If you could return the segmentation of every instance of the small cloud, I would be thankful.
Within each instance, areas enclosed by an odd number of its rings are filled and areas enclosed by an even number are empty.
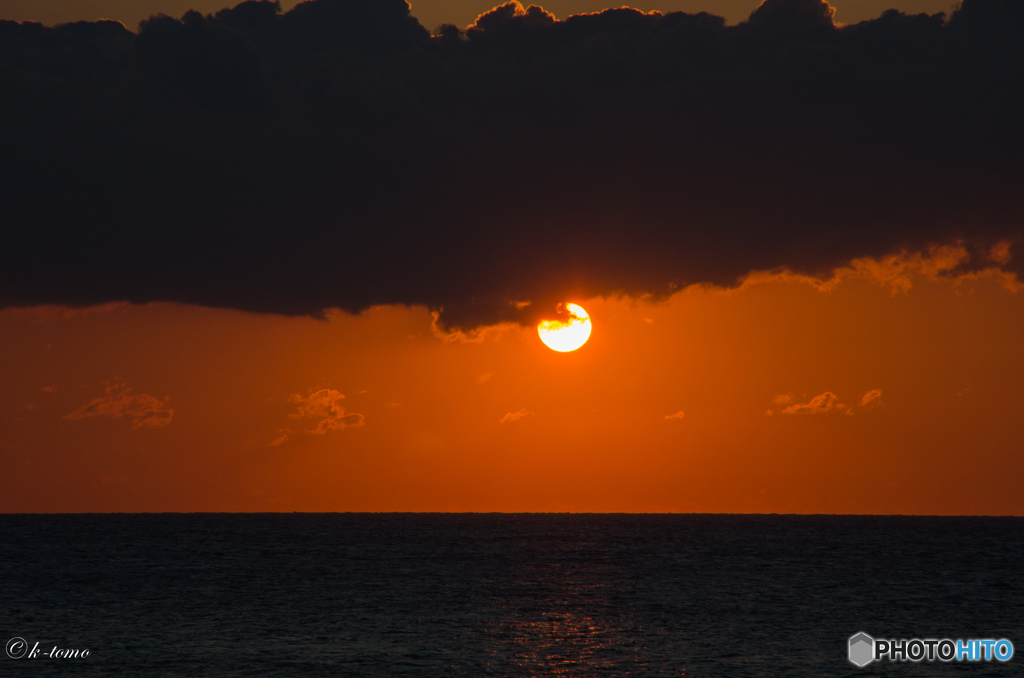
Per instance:
[[[311,418],[319,420],[316,426],[306,432],[315,435],[323,435],[330,431],[353,427],[363,426],[365,420],[363,415],[358,413],[346,414],[345,408],[339,404],[346,397],[335,389],[321,389],[312,393],[305,398],[298,394],[290,395],[288,400],[297,406],[298,412],[289,415],[290,418],[297,419]]]
[[[46,386],[41,389],[43,392],[52,393],[57,391],[57,387],[55,386]]]
[[[859,404],[862,407],[873,407],[881,405],[882,390],[878,389],[872,389],[863,395]]]
[[[269,443],[268,446],[279,446],[288,441],[289,439],[289,435],[291,431],[286,429],[282,429],[279,431],[283,434],[278,438]]]
[[[769,408],[766,412],[766,416],[773,416],[774,412],[770,409]]]
[[[510,302],[517,310],[521,310],[527,307],[531,304],[531,301],[514,301]]]
[[[476,384],[483,384],[490,380],[493,375],[493,372],[486,372],[478,377],[476,380]]]
[[[69,420],[78,420],[99,416],[110,416],[116,419],[129,415],[133,422],[133,430],[146,426],[159,428],[167,425],[171,422],[174,412],[168,405],[169,397],[160,400],[148,394],[133,394],[132,389],[125,383],[114,383],[106,382],[105,396],[91,400],[63,417]]]
[[[508,423],[517,421],[527,416],[532,416],[535,414],[525,409],[522,409],[516,412],[507,412],[502,418],[499,423]]]
[[[835,394],[826,391],[820,395],[814,397],[808,403],[802,404],[795,404],[782,410],[781,414],[820,414],[844,407]]]
[[[684,411],[679,411],[672,414],[665,415],[664,420],[680,420],[684,418]]]
[[[991,261],[1004,266],[1010,263],[1011,259],[1010,249],[1011,247],[1011,242],[1007,241],[1003,241],[998,243],[992,247],[988,255],[988,257]]]
[[[652,324],[655,322],[654,319],[646,317],[643,317],[644,322],[648,324]]]
[[[781,414],[818,414],[835,411],[850,415],[855,414],[854,407],[862,407],[871,409],[882,404],[881,399],[882,393],[880,389],[872,389],[863,395],[857,405],[847,405],[840,402],[838,396],[827,391],[813,398],[808,403],[798,404],[793,404],[780,411]],[[774,403],[781,405],[792,403],[795,399],[789,395],[779,395],[772,398]],[[772,410],[767,410],[767,416],[772,416]]]
[[[395,402],[390,402],[385,405],[388,408],[396,408],[401,407],[402,403],[397,401]]]

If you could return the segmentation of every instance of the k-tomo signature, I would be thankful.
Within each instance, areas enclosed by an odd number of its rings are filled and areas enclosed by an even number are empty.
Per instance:
[[[89,657],[92,652],[88,649],[59,648],[56,644],[48,648],[41,648],[39,642],[35,642],[30,649],[28,641],[20,637],[16,637],[9,640],[6,645],[6,651],[8,656],[13,659],[35,659],[39,658],[62,659],[83,659]]]

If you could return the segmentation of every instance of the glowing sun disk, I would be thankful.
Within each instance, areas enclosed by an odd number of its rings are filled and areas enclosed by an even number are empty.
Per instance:
[[[544,320],[538,326],[538,333],[543,343],[553,350],[561,352],[568,352],[578,349],[588,340],[591,333],[592,327],[589,317],[583,308],[575,304],[570,303],[565,305],[570,316],[569,320]]]

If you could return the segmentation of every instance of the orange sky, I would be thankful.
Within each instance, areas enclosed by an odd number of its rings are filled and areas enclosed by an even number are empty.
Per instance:
[[[490,329],[475,341],[437,336],[425,308],[379,307],[357,318],[337,313],[322,321],[172,305],[110,306],[82,311],[43,309],[0,311],[0,460],[0,511],[626,511],[991,514],[1024,515],[1024,391],[1024,296],[996,275],[956,281],[928,274],[930,262],[901,262],[852,270],[823,290],[800,280],[771,279],[734,291],[687,289],[663,303],[578,299],[593,319],[593,337],[580,351],[562,354],[546,349],[532,328]]]

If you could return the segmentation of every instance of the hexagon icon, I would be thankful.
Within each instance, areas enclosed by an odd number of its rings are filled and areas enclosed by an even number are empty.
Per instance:
[[[848,656],[849,660],[858,667],[863,667],[873,661],[874,649],[874,639],[862,631],[849,638]]]

